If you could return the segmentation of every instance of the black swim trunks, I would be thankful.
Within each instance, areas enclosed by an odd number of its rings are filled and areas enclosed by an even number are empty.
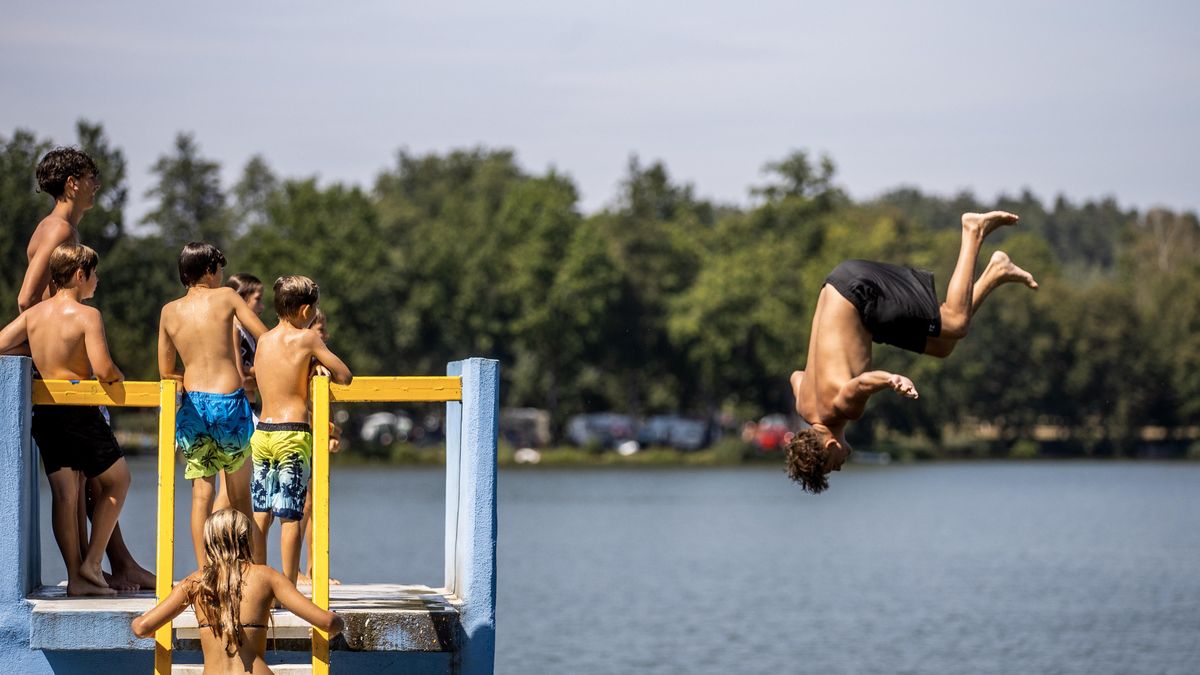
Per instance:
[[[849,260],[838,265],[825,280],[855,306],[863,323],[875,342],[889,344],[918,353],[924,353],[927,338],[941,335],[940,305],[934,286],[934,281],[932,272],[865,260]]]
[[[33,409],[32,426],[32,436],[39,449],[47,476],[63,468],[69,468],[83,472],[86,477],[91,478],[100,475],[124,456],[110,428],[97,406],[35,405]]]

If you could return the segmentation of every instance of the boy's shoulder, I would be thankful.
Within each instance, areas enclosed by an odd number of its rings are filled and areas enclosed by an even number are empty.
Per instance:
[[[102,321],[101,313],[98,308],[80,302],[70,301],[47,301],[39,303],[26,311],[28,321],[31,326],[44,321],[58,321],[72,319],[89,323]]]
[[[52,243],[56,246],[62,243],[69,243],[77,240],[77,230],[70,222],[61,216],[52,212],[43,218],[38,224],[30,240],[40,245]]]

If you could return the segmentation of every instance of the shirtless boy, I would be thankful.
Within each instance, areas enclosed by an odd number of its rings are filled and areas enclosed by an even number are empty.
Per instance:
[[[187,290],[184,296],[162,307],[157,354],[160,377],[183,381],[182,404],[177,414],[176,444],[186,459],[185,478],[193,481],[191,527],[198,568],[204,567],[203,529],[213,505],[217,473],[222,473],[231,506],[253,518],[250,511],[248,445],[253,426],[251,409],[242,387],[237,348],[232,337],[234,318],[257,339],[267,328],[232,288],[221,285],[225,258],[215,246],[202,243],[188,243],[179,255],[179,278]],[[183,362],[183,372],[177,370],[177,358]]]
[[[18,297],[19,311],[25,311],[38,302],[52,295],[51,278],[48,263],[51,254],[60,244],[79,244],[78,225],[85,212],[94,205],[95,196],[100,186],[98,169],[91,158],[79,149],[59,147],[47,153],[39,163],[36,172],[39,189],[54,199],[52,211],[37,226],[27,246],[28,265]]]
[[[28,264],[18,296],[18,307],[23,312],[54,293],[49,266],[50,255],[60,244],[79,244],[78,226],[86,211],[92,207],[100,187],[99,172],[92,159],[85,153],[74,148],[60,147],[49,151],[37,165],[36,174],[39,190],[55,199],[52,210],[36,227],[27,246]],[[119,522],[114,528],[106,550],[113,572],[107,579],[111,587],[118,590],[154,589],[155,576],[136,562],[125,544]],[[100,489],[95,479],[84,481],[84,497],[79,500],[79,507],[91,517],[96,495]],[[29,355],[28,343],[4,351],[8,353]]]
[[[944,359],[967,334],[970,320],[991,291],[1004,283],[1020,283],[1034,290],[1038,286],[1032,275],[1014,264],[1004,252],[995,252],[977,281],[973,274],[983,240],[998,227],[1016,224],[1017,215],[996,210],[985,214],[966,213],[962,217],[962,243],[945,301],[939,305],[931,272],[856,259],[842,263],[829,276],[821,290],[813,318],[806,371],[793,371],[790,380],[797,411],[811,426],[797,433],[786,449],[789,476],[809,492],[818,493],[828,488],[827,473],[839,470],[851,450],[844,433],[847,422],[859,419],[870,396],[888,388],[907,398],[916,399],[919,395],[912,381],[903,375],[871,369],[872,340]]]
[[[130,473],[113,433],[96,406],[38,405],[33,408],[32,435],[38,446],[51,488],[53,531],[68,572],[67,595],[111,595],[116,593],[105,581],[100,565],[130,485]],[[124,377],[109,355],[100,311],[81,302],[93,296],[98,283],[98,256],[93,249],[73,243],[57,246],[46,259],[50,280],[59,291],[52,297],[23,312],[0,332],[0,351],[28,342],[34,363],[42,377],[49,379],[80,380],[96,378],[105,385],[121,381]],[[97,480],[91,537],[89,541],[80,508],[82,476]]]
[[[352,378],[350,370],[325,344],[317,332],[310,328],[316,315],[319,292],[317,284],[305,276],[284,276],[274,283],[274,301],[279,323],[259,339],[255,359],[255,370],[263,409],[251,442],[254,470],[251,488],[258,541],[254,551],[259,563],[265,562],[267,533],[275,516],[281,520],[281,570],[294,585],[297,580],[302,534],[301,524],[310,474],[313,442],[309,411],[309,380],[313,360],[328,370],[332,381],[339,384],[349,384]]]

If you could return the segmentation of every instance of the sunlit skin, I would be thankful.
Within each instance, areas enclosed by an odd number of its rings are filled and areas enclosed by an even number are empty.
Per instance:
[[[96,379],[107,385],[123,381],[123,375],[110,356],[99,311],[81,302],[94,296],[99,280],[98,271],[87,274],[78,268],[71,280],[51,298],[37,304],[21,314],[0,332],[0,351],[27,342],[39,372],[46,379],[81,380]],[[64,467],[48,475],[52,496],[52,518],[53,530],[68,572],[67,595],[110,595],[115,592],[106,581],[101,564],[129,488],[130,474],[124,458],[120,458],[95,478],[95,505],[90,539],[87,533],[87,522],[80,507],[84,487],[83,472]]]
[[[223,268],[218,266],[188,288],[184,296],[165,305],[161,311],[158,346],[158,359],[160,378],[180,381],[186,391],[228,394],[242,387],[242,378],[239,368],[237,346],[231,337],[235,318],[256,338],[266,332],[265,325],[233,289],[223,286]],[[203,525],[212,510],[216,489],[216,476],[193,479],[191,529],[198,568],[203,562]],[[229,504],[253,519],[249,491],[251,463],[247,460],[238,471],[223,477]],[[178,363],[181,359],[185,367],[181,371]]]
[[[30,239],[27,248],[28,265],[18,296],[19,310],[25,311],[37,303],[51,296],[49,262],[51,252],[58,246],[65,243],[79,244],[78,226],[84,215],[95,203],[95,197],[101,185],[99,178],[91,174],[81,177],[68,177],[62,197],[56,200],[52,211],[38,225]]]
[[[335,384],[350,384],[353,375],[345,363],[328,348],[316,330],[311,328],[316,315],[316,306],[303,304],[293,316],[280,318],[279,323],[259,339],[255,362],[260,395],[263,405],[260,421],[267,423],[310,423],[309,385],[314,359]],[[281,561],[284,571],[294,584],[297,580],[302,531],[301,520],[281,520]],[[255,536],[258,540],[255,548],[256,562],[265,562],[266,534],[274,519],[271,512],[255,512],[254,516],[256,523]]]
[[[902,375],[872,368],[872,337],[864,325],[855,306],[827,283],[821,289],[812,322],[806,370],[793,372],[790,377],[796,411],[818,432],[829,455],[826,471],[839,471],[851,451],[844,433],[848,422],[861,418],[870,395],[889,389],[908,399],[917,399],[919,394],[912,381]],[[962,215],[962,237],[959,256],[940,310],[943,332],[937,337],[927,338],[924,354],[942,358],[949,356],[958,341],[967,335],[970,320],[992,290],[1005,283],[1019,283],[1035,290],[1038,285],[1030,274],[1013,263],[1005,253],[996,251],[977,280],[974,273],[978,253],[985,238],[999,227],[1015,225],[1019,217],[1002,210],[983,214],[968,213]]]

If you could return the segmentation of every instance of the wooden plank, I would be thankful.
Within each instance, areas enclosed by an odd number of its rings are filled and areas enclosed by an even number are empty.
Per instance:
[[[32,400],[34,405],[58,404],[63,405],[102,405],[114,407],[158,407],[160,403],[160,383],[156,381],[125,381],[109,385],[105,385],[95,380],[46,380],[34,379],[32,383]]]
[[[461,377],[430,376],[428,377],[355,377],[350,385],[330,385],[330,401],[338,402],[441,402],[462,400]]]

